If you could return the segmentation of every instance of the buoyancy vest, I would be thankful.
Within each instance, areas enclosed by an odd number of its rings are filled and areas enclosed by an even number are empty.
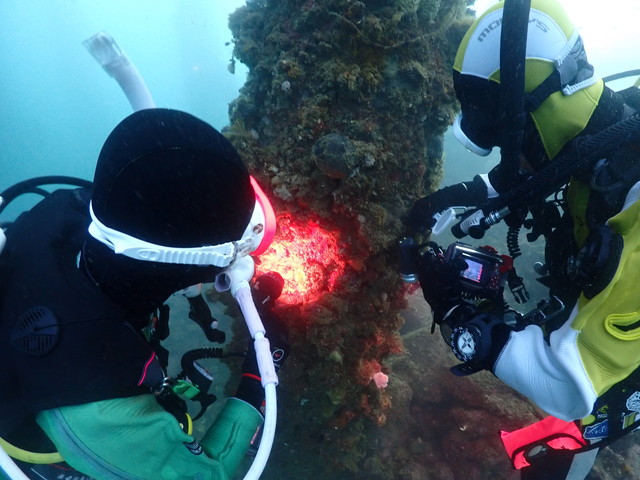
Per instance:
[[[57,190],[21,216],[8,229],[6,246],[0,258],[0,436],[7,434],[28,416],[42,410],[150,392],[147,386],[162,380],[162,373],[153,350],[142,334],[131,326],[132,316],[109,299],[77,265],[78,255],[83,246],[90,220],[87,201],[88,191],[79,190]],[[34,317],[34,308],[36,319],[39,312],[45,311],[54,317],[29,330],[29,319]],[[57,333],[46,338],[39,338],[39,333],[55,331],[51,323],[57,323]]]

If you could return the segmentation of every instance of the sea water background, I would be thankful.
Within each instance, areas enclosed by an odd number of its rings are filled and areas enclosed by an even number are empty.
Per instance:
[[[244,4],[244,0],[1,0],[0,6],[0,104],[2,119],[0,130],[0,192],[17,181],[37,176],[57,174],[91,179],[100,147],[114,126],[132,111],[126,98],[113,78],[106,74],[81,43],[101,30],[111,34],[136,66],[145,80],[158,106],[185,110],[205,120],[220,129],[228,123],[228,104],[235,98],[246,77],[246,69],[238,63],[234,76],[226,69],[232,54],[231,35],[227,25],[229,13]]]

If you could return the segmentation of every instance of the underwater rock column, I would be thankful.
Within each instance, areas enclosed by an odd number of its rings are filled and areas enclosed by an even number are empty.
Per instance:
[[[279,308],[291,331],[292,355],[282,373],[280,392],[286,419],[279,423],[279,442],[304,450],[317,448],[318,467],[352,472],[362,468],[372,433],[394,408],[394,397],[403,397],[394,387],[394,373],[384,361],[403,350],[399,334],[406,287],[400,282],[395,255],[397,240],[404,234],[403,219],[415,200],[436,188],[441,175],[443,133],[450,124],[456,107],[450,71],[457,46],[468,25],[464,0],[380,0],[367,2],[348,0],[260,0],[250,2],[229,16],[234,44],[234,59],[249,67],[248,80],[230,109],[231,124],[224,130],[272,199],[289,246],[282,246],[273,260],[273,269],[285,268],[290,249],[306,249],[307,260],[300,271],[285,279],[293,289],[310,279],[316,293],[293,296]],[[333,239],[329,243],[304,246],[319,230]],[[276,447],[273,462],[280,458]]]

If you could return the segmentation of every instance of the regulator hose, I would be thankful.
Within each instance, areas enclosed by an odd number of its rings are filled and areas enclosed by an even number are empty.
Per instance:
[[[41,188],[44,185],[64,185],[75,186],[84,188],[88,188],[92,187],[92,182],[75,177],[67,176],[57,176],[45,176],[37,177],[22,181],[4,190],[0,195],[0,213],[14,200],[21,195],[29,193],[34,193],[42,196],[46,196],[50,193]]]
[[[514,186],[505,194],[488,202],[481,209],[486,212],[501,210],[502,206],[506,206],[511,210],[520,205],[528,203],[530,199],[537,197],[545,198],[555,192],[569,181],[570,177],[575,171],[585,168],[593,162],[604,158],[606,154],[615,149],[634,141],[640,141],[640,111],[631,116],[612,125],[596,134],[577,138],[566,147],[566,152],[559,156],[547,166],[523,182]]]
[[[512,186],[506,193],[485,202],[450,229],[458,239],[470,234],[474,238],[481,238],[486,230],[497,223],[522,206],[527,206],[535,199],[544,199],[561,189],[562,186],[567,184],[574,173],[589,167],[615,149],[627,144],[640,141],[640,112],[637,112],[627,118],[612,125],[595,134],[578,137],[568,144],[558,156],[544,168],[521,183]]]

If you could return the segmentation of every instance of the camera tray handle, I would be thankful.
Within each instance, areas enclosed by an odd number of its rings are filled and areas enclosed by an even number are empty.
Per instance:
[[[468,210],[468,208],[463,206],[452,206],[442,211],[437,213],[433,215],[435,222],[430,232],[434,235],[438,235],[451,225],[457,218]],[[458,214],[455,210],[463,210]]]

